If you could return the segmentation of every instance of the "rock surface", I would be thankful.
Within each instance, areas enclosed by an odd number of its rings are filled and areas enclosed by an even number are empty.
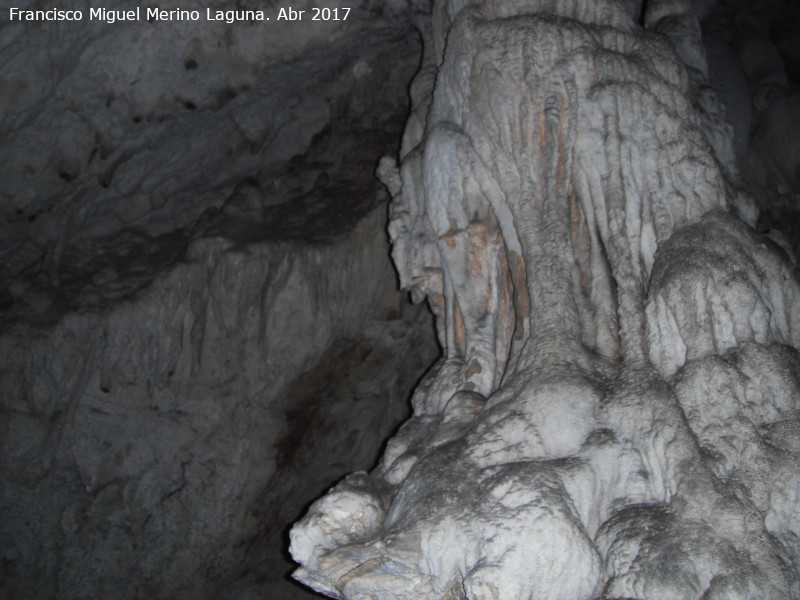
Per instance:
[[[797,168],[800,163],[800,146],[793,135],[789,133],[800,120],[800,32],[800,5],[769,0],[752,0],[748,2],[731,1],[718,3],[702,24],[703,39],[708,61],[710,83],[726,108],[726,115],[733,125],[737,162],[744,178],[754,193],[760,212],[757,230],[769,233],[782,243],[793,248],[795,255],[800,251],[800,185]]]
[[[290,242],[252,243],[238,248],[225,238],[196,238],[181,261],[160,275],[135,298],[101,312],[70,312],[51,328],[17,325],[0,336],[3,380],[2,488],[3,592],[7,598],[216,598],[247,570],[242,566],[255,555],[268,564],[258,575],[279,580],[286,567],[281,561],[282,529],[297,513],[304,499],[319,493],[347,471],[373,465],[381,442],[406,415],[406,394],[435,355],[426,314],[407,310],[396,292],[380,226],[385,211],[376,209],[346,238],[319,247]]]
[[[205,210],[220,207],[242,180],[256,180],[265,194],[265,203],[276,204],[298,193],[297,188],[314,183],[313,174],[297,173],[286,178],[292,159],[307,154],[316,136],[326,136],[344,149],[378,132],[393,143],[398,121],[407,109],[405,88],[418,62],[419,42],[409,23],[411,6],[405,0],[360,5],[346,21],[313,25],[311,22],[276,23],[271,8],[224,0],[199,0],[190,7],[214,9],[263,8],[274,20],[271,23],[240,22],[232,24],[201,21],[118,22],[110,24],[86,18],[81,22],[5,23],[0,31],[0,75],[6,83],[0,93],[0,296],[4,296],[2,305],[24,296],[15,281],[20,272],[31,267],[47,269],[72,259],[75,248],[87,240],[134,228],[153,238],[192,226]],[[345,154],[331,154],[317,173],[356,167],[342,164]],[[351,155],[372,172],[375,151],[361,148]],[[58,8],[89,11],[85,0],[65,0]],[[114,9],[126,10],[140,5],[135,0],[115,0]],[[176,1],[159,2],[159,9],[190,8]],[[49,7],[43,0],[26,3],[28,9]],[[314,2],[293,2],[294,9],[308,9]],[[298,183],[300,176],[312,176],[309,182]]]
[[[301,515],[304,505],[348,472],[374,466],[382,443],[408,414],[409,391],[439,353],[428,310],[410,306],[396,287],[385,229],[387,196],[372,175],[378,157],[395,146],[407,108],[405,89],[418,63],[419,41],[409,22],[409,4],[400,2],[358,6],[349,22],[325,27],[282,25],[261,36],[252,24],[135,23],[7,24],[0,25],[0,140],[0,449],[0,599],[298,599],[313,595],[287,579],[286,526]],[[65,1],[60,8],[85,7],[86,3]]]
[[[800,422],[800,279],[788,253],[754,231],[755,203],[741,185],[724,110],[708,86],[700,27],[691,2],[646,2],[641,26],[615,1],[442,0],[435,3],[422,67],[412,87],[412,107],[398,164],[387,157],[377,171],[393,196],[389,229],[402,286],[432,306],[444,355],[414,392],[414,414],[387,445],[380,465],[370,473],[354,473],[318,501],[292,530],[290,551],[300,566],[294,577],[327,596],[342,599],[523,599],[800,598],[799,498]]]

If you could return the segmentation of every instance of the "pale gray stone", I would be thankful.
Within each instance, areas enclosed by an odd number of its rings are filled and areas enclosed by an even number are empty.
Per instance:
[[[315,503],[292,531],[291,553],[301,565],[294,577],[330,597],[350,600],[397,599],[800,598],[797,535],[798,479],[791,467],[798,459],[800,281],[791,259],[782,248],[753,232],[754,203],[740,183],[724,108],[709,89],[696,10],[689,1],[646,2],[643,30],[617,2],[474,0],[435,2],[427,49],[410,118],[399,162],[384,158],[377,172],[393,196],[389,228],[401,285],[432,306],[444,354],[414,393],[414,414],[389,443],[378,468],[345,481]]]

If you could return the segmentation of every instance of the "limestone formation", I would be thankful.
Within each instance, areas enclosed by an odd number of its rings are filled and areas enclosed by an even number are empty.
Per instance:
[[[800,280],[791,258],[780,246],[750,230],[755,221],[754,203],[740,183],[724,109],[709,88],[697,12],[689,1],[647,1],[640,27],[615,0],[440,0],[434,4],[422,68],[412,86],[412,106],[399,161],[384,158],[377,172],[393,196],[389,226],[401,286],[431,305],[444,353],[413,394],[414,415],[390,441],[376,470],[351,475],[318,501],[292,530],[290,552],[301,565],[294,577],[325,595],[342,599],[528,599],[800,598],[800,475],[795,467],[800,457]]]
[[[419,61],[419,43],[401,1],[354,9],[346,24],[286,24],[268,29],[252,23],[89,21],[84,0],[63,0],[58,7],[84,9],[83,22],[0,23],[0,429],[0,600],[297,600],[313,594],[284,577],[292,566],[284,551],[285,528],[302,514],[305,505],[348,472],[375,464],[384,441],[408,415],[408,394],[438,352],[428,310],[410,306],[397,289],[384,226],[388,196],[372,175],[377,155],[392,151],[407,109],[404,91]],[[139,0],[113,0],[114,8],[136,8]],[[44,0],[31,0],[26,8],[50,8]]]

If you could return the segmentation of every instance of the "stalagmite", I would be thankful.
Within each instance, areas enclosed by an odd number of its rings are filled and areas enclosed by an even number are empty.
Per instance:
[[[292,531],[290,551],[300,566],[294,577],[323,594],[340,599],[528,599],[800,598],[800,475],[795,467],[800,456],[800,282],[791,258],[779,246],[755,233],[753,203],[739,180],[724,110],[708,87],[699,26],[690,1],[646,2],[642,28],[616,0],[442,0],[435,2],[422,68],[412,86],[412,109],[398,162],[384,158],[377,172],[393,196],[389,229],[402,286],[432,306],[444,354],[413,394],[414,415],[387,445],[382,461],[371,473],[354,473],[315,503]]]

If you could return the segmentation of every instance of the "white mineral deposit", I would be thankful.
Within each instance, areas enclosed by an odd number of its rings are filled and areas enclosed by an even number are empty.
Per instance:
[[[632,10],[612,0],[435,1],[400,161],[384,158],[377,172],[392,194],[390,234],[402,286],[432,305],[444,354],[414,392],[414,414],[388,443],[381,463],[372,472],[351,475],[314,504],[290,534],[297,579],[331,598],[419,600],[739,599],[800,598],[800,462],[800,284],[792,257],[782,247],[755,232],[758,205],[739,177],[733,143],[738,119],[738,159],[743,160],[751,113],[738,107],[748,83],[731,54],[720,54],[716,74],[730,104],[728,112],[710,88],[699,17],[710,16],[715,4],[651,0]],[[787,107],[786,76],[762,95]],[[764,71],[744,65],[750,82]],[[751,64],[766,56],[754,49]]]

